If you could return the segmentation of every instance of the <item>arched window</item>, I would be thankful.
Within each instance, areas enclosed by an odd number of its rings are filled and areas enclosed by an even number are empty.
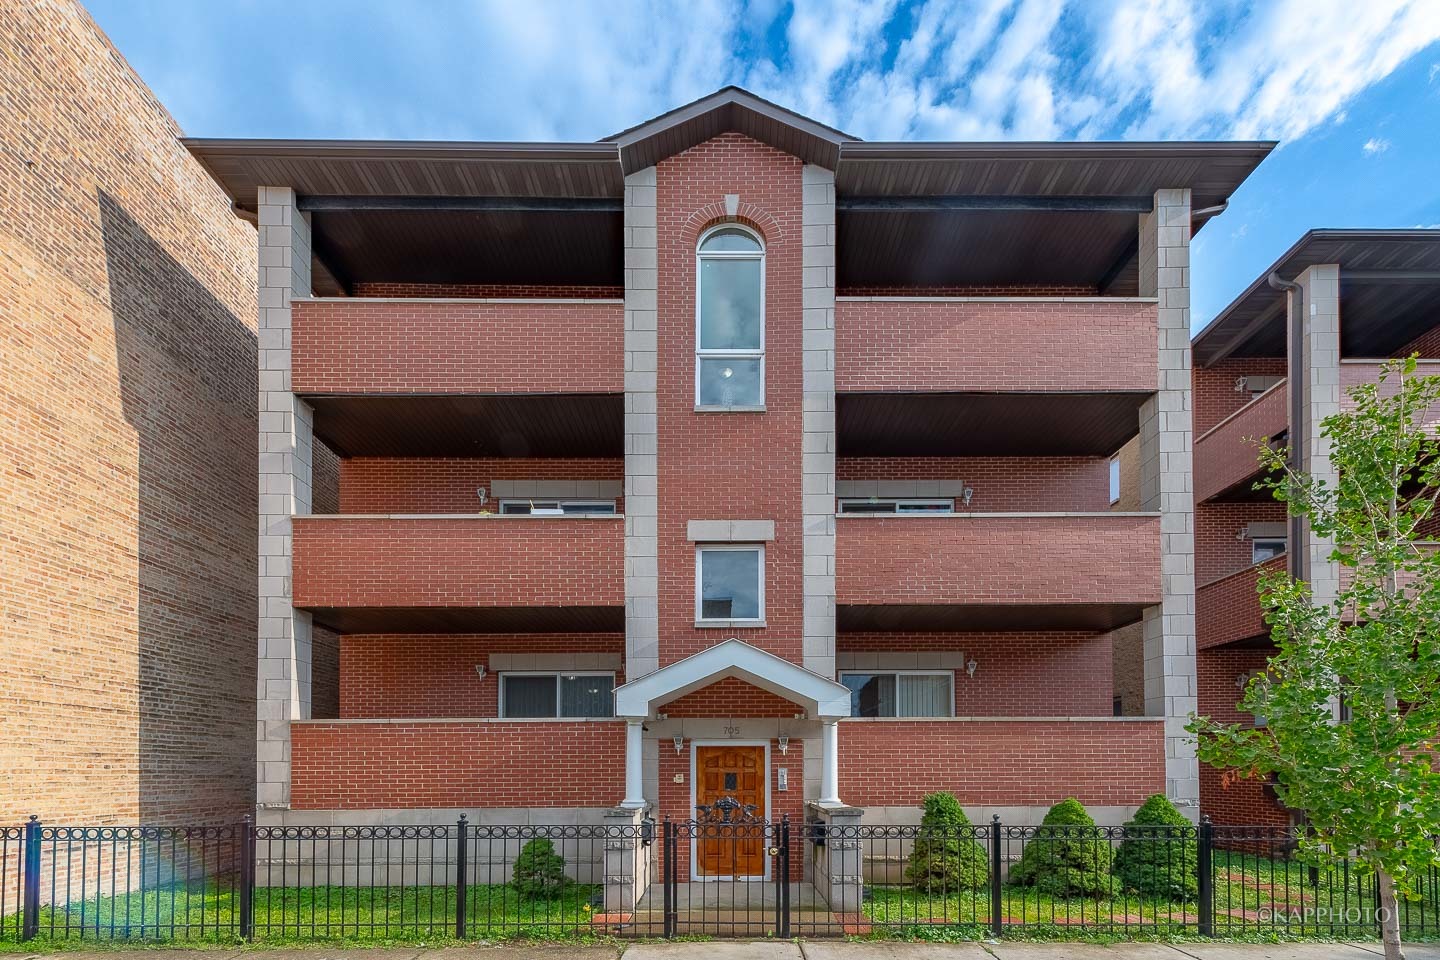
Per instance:
[[[758,236],[747,228],[728,223],[705,232],[697,247],[697,308],[696,405],[702,408],[755,408],[764,406],[764,247]]]

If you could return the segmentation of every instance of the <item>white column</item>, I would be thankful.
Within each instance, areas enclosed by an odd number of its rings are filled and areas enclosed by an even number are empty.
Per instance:
[[[626,680],[636,680],[659,669],[658,570],[658,409],[657,405],[658,247],[656,170],[652,167],[627,176],[624,193],[624,348],[625,592]]]
[[[627,720],[626,737],[626,772],[625,797],[621,804],[624,808],[640,809],[646,806],[643,789],[643,718],[631,718]]]
[[[802,239],[803,380],[802,473],[803,553],[803,667],[830,679],[835,677],[836,612],[835,595],[835,360],[835,173],[813,164],[803,168]]]
[[[834,718],[825,718],[821,717],[822,744],[820,796],[817,802],[824,806],[844,806],[838,794],[838,720]]]
[[[1340,382],[1340,267],[1335,264],[1319,264],[1308,268],[1294,279],[1304,290],[1304,318],[1288,317],[1291,330],[1299,323],[1302,344],[1301,357],[1291,359],[1290,382],[1304,384],[1304,423],[1293,428],[1291,433],[1303,437],[1303,460],[1298,467],[1311,476],[1323,478],[1332,490],[1339,479],[1330,458],[1330,441],[1322,435],[1321,424],[1325,418],[1340,411],[1342,394]],[[1302,522],[1299,543],[1289,546],[1302,558],[1302,570],[1316,603],[1322,605],[1332,603],[1339,589],[1339,567],[1330,558],[1334,540],[1317,536]]]
[[[1143,406],[1140,415],[1141,485],[1142,509],[1160,512],[1161,554],[1161,604],[1147,609],[1143,615],[1146,715],[1164,717],[1166,745],[1166,794],[1190,818],[1198,818],[1199,770],[1194,738],[1184,729],[1197,705],[1195,657],[1194,562],[1190,341],[1190,272],[1191,198],[1189,189],[1166,189],[1155,192],[1153,211],[1139,217],[1139,294],[1157,298],[1158,390]]]

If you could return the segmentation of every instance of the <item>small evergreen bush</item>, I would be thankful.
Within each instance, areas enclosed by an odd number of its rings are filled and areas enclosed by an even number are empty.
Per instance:
[[[1190,832],[1191,824],[1165,796],[1157,794],[1150,797],[1125,824],[1125,835],[1114,858],[1114,873],[1126,889],[1144,895],[1175,901],[1193,901],[1198,893],[1198,842]]]
[[[1058,897],[1101,896],[1110,892],[1113,854],[1110,844],[1078,799],[1069,798],[1055,805],[1047,812],[1040,829],[1028,838],[1020,859],[1010,871],[1010,883],[1033,887],[1038,891]]]
[[[921,829],[914,843],[905,874],[907,882],[919,888],[944,894],[951,891],[986,888],[990,875],[988,856],[985,847],[973,838],[970,822],[956,798],[948,792],[935,792],[924,797]]]
[[[564,858],[556,852],[552,841],[547,838],[535,838],[525,844],[513,865],[512,884],[521,895],[539,898],[554,898],[570,883],[564,871],[565,864]]]

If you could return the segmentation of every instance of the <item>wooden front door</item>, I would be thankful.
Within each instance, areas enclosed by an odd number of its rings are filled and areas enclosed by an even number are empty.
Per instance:
[[[742,808],[731,815],[731,825],[708,820],[703,810],[694,812],[698,821],[695,840],[696,875],[702,877],[764,877],[767,831],[765,748],[761,746],[720,745],[695,747],[695,801],[697,807],[709,807],[728,797],[739,803]]]

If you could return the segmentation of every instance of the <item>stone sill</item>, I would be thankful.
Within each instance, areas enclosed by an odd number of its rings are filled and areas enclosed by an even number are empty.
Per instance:
[[[693,625],[698,629],[742,629],[765,628],[769,625],[763,620],[696,620]]]
[[[693,409],[697,413],[764,413],[768,410],[765,405],[728,406],[702,405],[696,404]]]

